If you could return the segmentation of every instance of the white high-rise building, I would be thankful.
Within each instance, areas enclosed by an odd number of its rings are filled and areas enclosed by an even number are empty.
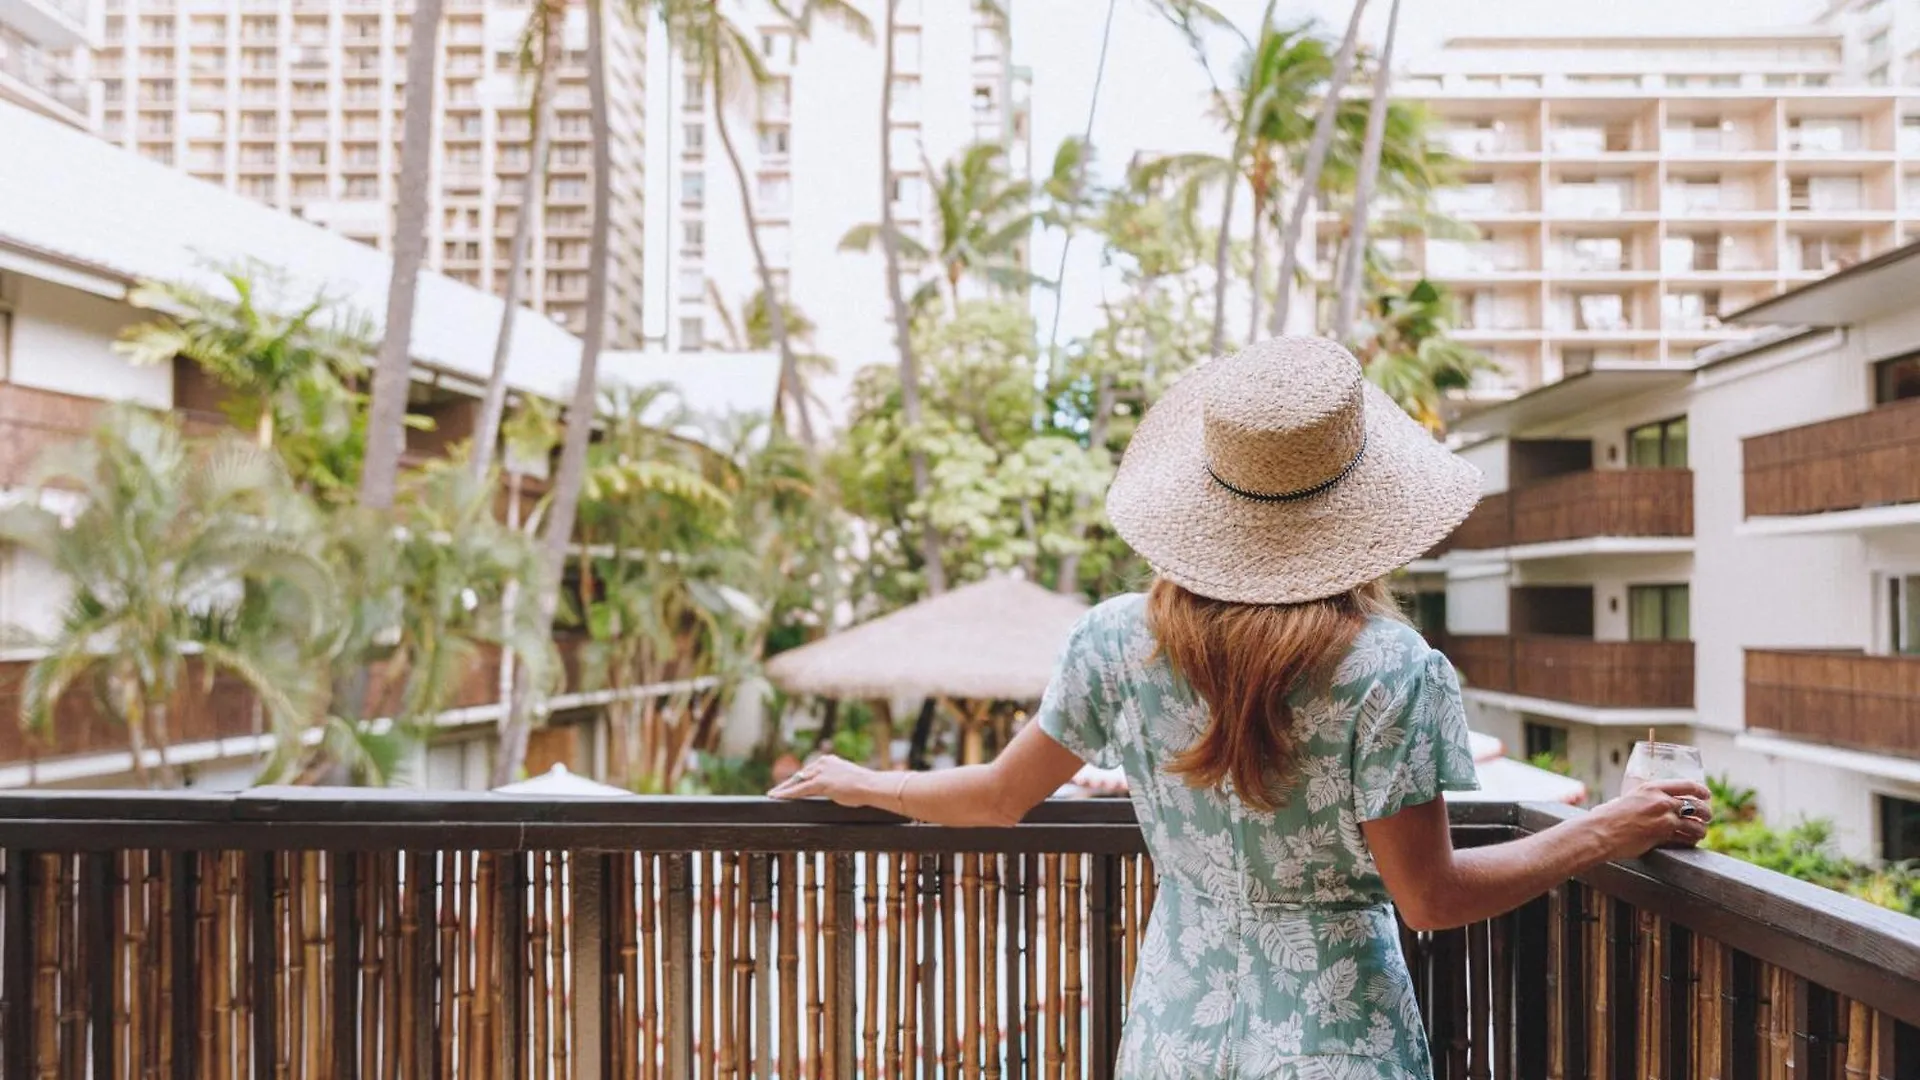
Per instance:
[[[1425,101],[1452,151],[1465,160],[1458,187],[1441,195],[1442,208],[1479,229],[1477,240],[1427,239],[1407,244],[1403,264],[1451,286],[1461,300],[1464,338],[1500,362],[1505,371],[1484,389],[1508,394],[1609,361],[1676,362],[1741,331],[1721,326],[1722,315],[1920,236],[1920,13],[1889,0],[1839,0],[1812,26],[1683,36],[1457,38],[1395,83],[1396,94]]]
[[[742,345],[741,314],[761,289],[738,184],[715,121],[721,118],[743,164],[755,222],[776,284],[815,327],[807,351],[834,358],[839,372],[812,389],[836,413],[853,370],[894,357],[881,255],[842,252],[840,240],[854,226],[880,220],[884,0],[861,3],[872,24],[872,39],[818,20],[805,39],[771,9],[750,0],[730,12],[751,34],[769,82],[724,103],[724,117],[717,117],[709,88],[653,33],[651,95],[654,226],[661,241],[650,262],[649,332],[677,351]],[[1031,173],[1025,73],[1011,65],[1006,26],[982,5],[934,0],[897,0],[893,99],[883,135],[891,141],[893,175],[888,185],[900,229],[930,247],[938,246],[932,191],[939,168],[979,141],[1004,146],[1008,173],[1023,178]]]
[[[109,141],[378,247],[390,245],[399,174],[409,9],[404,0],[106,0],[101,42],[93,72],[101,83],[94,130]],[[428,263],[450,277],[497,292],[503,289],[529,151],[531,77],[521,74],[519,52],[530,8],[524,0],[448,0],[440,35]],[[550,164],[542,215],[535,221],[521,298],[576,332],[584,327],[591,206],[585,10],[573,6],[565,21]],[[614,346],[638,345],[642,296],[644,168],[644,28],[609,16],[608,70],[614,171],[609,334]],[[72,3],[76,0],[8,0],[20,3]]]
[[[22,106],[74,126],[85,127],[89,118],[85,73],[95,35],[90,0],[7,0],[0,4],[0,101]]]

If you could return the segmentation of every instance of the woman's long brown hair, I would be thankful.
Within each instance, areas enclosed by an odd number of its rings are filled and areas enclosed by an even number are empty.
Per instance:
[[[1278,807],[1297,755],[1288,695],[1303,683],[1324,685],[1370,616],[1402,617],[1383,579],[1332,597],[1298,604],[1270,605],[1228,602],[1201,597],[1165,579],[1156,579],[1149,593],[1148,618],[1159,652],[1207,704],[1211,718],[1204,734],[1172,760],[1168,769],[1196,788],[1220,787],[1227,780],[1242,801],[1261,812]]]

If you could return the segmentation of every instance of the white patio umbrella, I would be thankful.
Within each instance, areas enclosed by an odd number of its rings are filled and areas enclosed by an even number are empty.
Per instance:
[[[545,774],[492,789],[492,793],[501,795],[546,798],[609,798],[631,796],[629,791],[573,774],[563,764],[557,763]]]

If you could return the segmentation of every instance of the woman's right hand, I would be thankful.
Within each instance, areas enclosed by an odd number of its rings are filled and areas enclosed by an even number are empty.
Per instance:
[[[1586,819],[1601,837],[1608,861],[1638,857],[1659,846],[1693,847],[1703,839],[1712,816],[1710,791],[1699,783],[1686,780],[1662,780],[1643,783],[1626,793],[1595,808]]]

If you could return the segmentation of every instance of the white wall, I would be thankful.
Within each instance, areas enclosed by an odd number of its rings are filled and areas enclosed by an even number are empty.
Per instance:
[[[1747,647],[1869,647],[1872,643],[1872,586],[1859,533],[1798,537],[1743,536],[1742,438],[1862,410],[1870,405],[1867,375],[1854,340],[1825,349],[1794,342],[1702,372],[1692,395],[1690,449],[1695,469],[1695,546],[1692,627],[1696,642],[1696,703],[1703,725],[1734,731],[1744,725],[1744,654]]]
[[[54,571],[40,555],[17,548],[10,548],[0,553],[0,635],[21,630],[28,638],[17,642],[0,640],[0,648],[27,647],[33,641],[50,635],[57,626],[62,612],[72,595],[69,580]]]
[[[1505,491],[1509,485],[1509,444],[1507,440],[1494,438],[1460,449],[1457,455],[1479,469],[1482,475],[1482,493],[1489,495]]]
[[[1457,570],[1449,574],[1446,588],[1447,598],[1447,630],[1452,635],[1503,635],[1509,632],[1508,587],[1504,569],[1480,576],[1468,576]]]
[[[120,330],[141,320],[141,313],[124,304],[37,279],[19,278],[12,320],[12,345],[9,381],[35,388],[91,397],[131,401],[160,408],[171,407],[172,373],[170,365],[135,368],[110,349]]]

